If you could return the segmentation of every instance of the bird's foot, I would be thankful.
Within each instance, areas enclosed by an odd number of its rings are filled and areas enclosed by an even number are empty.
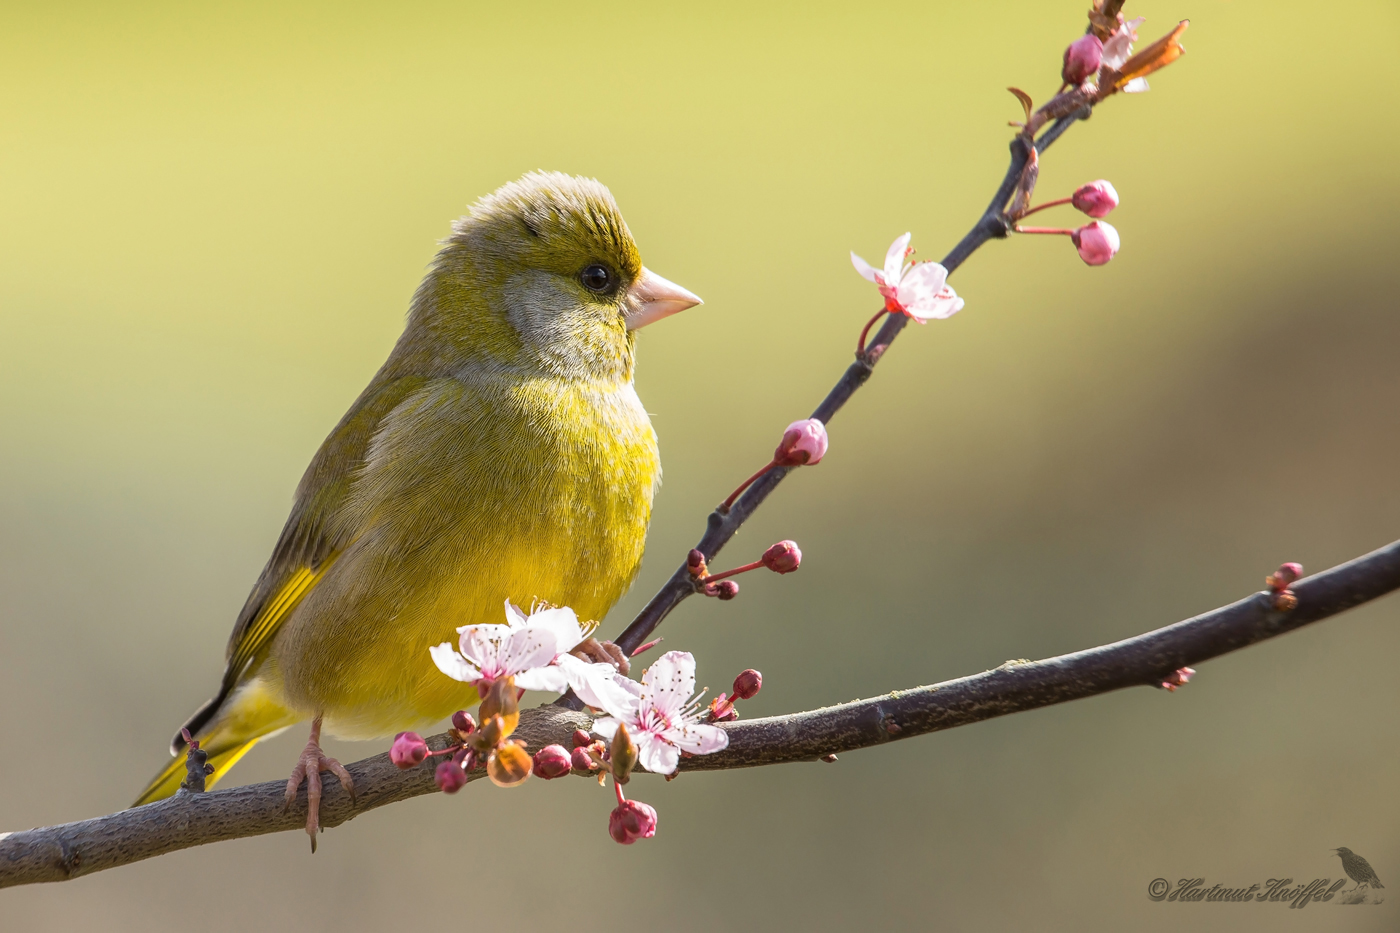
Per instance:
[[[630,662],[625,652],[617,645],[610,641],[600,641],[590,636],[577,646],[569,653],[586,660],[592,661],[596,663],[608,663],[615,667],[622,675],[627,675],[630,670]]]
[[[287,783],[285,795],[284,813],[296,799],[298,789],[304,779],[307,785],[307,808],[306,831],[310,837],[312,853],[317,849],[317,834],[320,830],[319,809],[322,792],[321,771],[326,770],[331,772],[349,794],[353,805],[355,801],[355,790],[353,780],[347,769],[336,759],[325,756],[319,745],[321,721],[318,717],[313,723],[311,735]]]

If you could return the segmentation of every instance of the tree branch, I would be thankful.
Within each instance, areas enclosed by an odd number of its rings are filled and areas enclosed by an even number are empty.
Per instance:
[[[1275,610],[1273,593],[1263,592],[1199,616],[1122,641],[1037,662],[1010,662],[976,675],[814,711],[723,724],[731,739],[726,751],[681,760],[681,771],[721,770],[804,761],[1138,685],[1158,683],[1172,671],[1284,634],[1400,589],[1400,545],[1399,541],[1293,585],[1297,606],[1290,611]],[[304,828],[304,788],[291,811],[283,812],[284,782],[278,781],[206,793],[181,792],[166,800],[90,820],[0,835],[0,887],[68,879],[205,843]],[[396,801],[436,791],[431,763],[402,772],[382,754],[348,765],[359,795],[355,806],[336,782],[328,782],[320,809],[322,826],[336,826],[364,812]],[[567,745],[574,730],[591,726],[588,714],[547,705],[523,712],[516,735],[536,749],[555,743]],[[447,747],[446,734],[428,740],[434,750]]]
[[[1274,608],[1273,594],[1258,594],[1213,612],[1121,642],[1038,662],[1011,662],[981,674],[834,707],[766,719],[723,724],[731,741],[722,753],[682,759],[680,770],[717,770],[808,760],[1131,686],[1161,681],[1172,671],[1284,633],[1400,588],[1400,541],[1296,585],[1297,606],[1287,613]],[[0,835],[0,886],[64,880],[205,843],[302,828],[305,789],[291,809],[283,807],[284,783],[270,782],[208,793],[183,789],[173,798],[90,820]],[[431,763],[401,771],[382,754],[349,765],[358,797],[354,803],[338,782],[326,786],[319,813],[322,826],[334,827],[365,811],[436,790]],[[941,262],[950,273],[989,239],[1005,237],[1010,229],[1004,212],[1030,155],[1031,145],[1024,134],[1012,140],[1010,164],[1000,186],[978,222]],[[873,373],[873,369],[908,321],[903,315],[890,315],[866,350],[859,355],[811,416],[827,423]],[[713,512],[698,548],[711,560],[786,476],[788,468],[774,468],[761,477],[728,509]],[[569,743],[574,730],[592,726],[588,714],[556,704],[523,713],[515,735],[534,748]],[[697,590],[684,563],[616,641],[629,652],[640,646],[676,605]],[[1035,115],[1034,127],[1054,119],[1033,146],[1041,153],[1075,122],[1090,115],[1094,101],[1072,90],[1055,98]],[[447,735],[428,740],[434,750],[447,747]]]
[[[950,276],[969,256],[989,240],[1008,236],[1009,226],[1004,214],[1029,156],[1029,146],[1023,136],[1016,136],[1010,144],[1011,159],[1004,179],[978,222],[941,261]],[[711,561],[794,467],[774,467],[753,483],[728,511],[717,509],[709,515],[707,529],[696,547]],[[861,386],[871,377],[875,366],[909,320],[902,313],[889,315],[865,352],[853,362],[811,416],[827,424]],[[684,561],[617,639],[616,644],[629,653],[643,644],[666,617],[682,601],[696,592],[695,580]],[[1035,143],[1036,153],[1043,152],[1075,122],[1090,115],[1093,105],[1087,102],[1082,108],[1053,122]],[[576,707],[580,704],[570,694],[560,704]]]

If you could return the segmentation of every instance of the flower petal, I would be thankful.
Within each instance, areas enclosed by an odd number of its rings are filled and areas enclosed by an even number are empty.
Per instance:
[[[931,299],[944,286],[947,276],[947,271],[941,264],[930,262],[915,264],[900,282],[897,292],[897,298],[906,309],[912,309],[919,306],[924,301]]]
[[[729,745],[729,735],[725,730],[713,725],[698,723],[687,723],[680,727],[667,732],[666,737],[678,747],[694,754],[707,754],[723,750]]]
[[[672,719],[688,702],[695,691],[695,661],[692,653],[681,651],[669,651],[663,655],[647,669],[642,678],[643,694],[640,702],[643,708],[650,706],[666,719]]]
[[[1140,93],[1148,91],[1150,88],[1145,78],[1141,77],[1137,77],[1126,83],[1121,89],[1125,93]]]
[[[494,624],[478,624],[461,628],[460,649],[465,658],[480,668],[490,677],[500,676],[497,672],[503,641],[511,634],[511,629],[508,625]]]
[[[481,679],[482,675],[480,670],[457,653],[449,642],[445,642],[429,648],[429,652],[436,666],[445,674],[455,680],[467,683],[471,683]]]
[[[893,287],[900,284],[906,252],[912,236],[911,232],[907,232],[892,243],[887,253],[884,265],[885,284]]]
[[[634,736],[634,741],[637,747],[639,763],[649,772],[660,774],[673,774],[679,764],[680,750],[652,732],[642,732]]]
[[[542,667],[536,667],[514,675],[516,686],[523,689],[544,691],[560,694],[564,693],[570,686],[570,680],[566,672],[557,666],[551,665]]]
[[[1102,65],[1116,70],[1122,66],[1130,55],[1132,50],[1132,44],[1137,38],[1137,30],[1145,21],[1145,17],[1138,17],[1121,24],[1104,44],[1102,56]]]
[[[512,628],[516,628],[525,625],[528,620],[526,614],[518,607],[508,600],[505,603],[505,612],[507,620],[507,624]]]
[[[948,317],[962,308],[963,303],[952,289],[946,285],[947,271],[939,263],[920,263],[911,270],[899,287],[898,300],[910,316],[922,323],[929,319]]]
[[[852,251],[850,255],[853,266],[860,275],[867,280],[877,284],[881,284],[881,279],[878,272],[859,256]]]
[[[549,631],[556,637],[559,652],[568,652],[585,639],[584,631],[574,611],[567,607],[561,607],[542,610],[534,613],[527,620],[528,626]]]
[[[529,626],[514,630],[502,645],[498,662],[500,672],[489,672],[494,677],[518,675],[531,669],[544,667],[552,663],[560,652],[555,634],[547,629]]]
[[[589,706],[605,710],[614,715],[630,719],[634,717],[638,704],[637,695],[623,685],[636,683],[617,676],[616,669],[606,663],[589,663],[569,654],[561,654],[556,661],[556,666],[567,675],[569,684],[581,700]]]
[[[917,311],[910,310],[910,316],[921,324],[933,319],[946,319],[961,310],[964,306],[964,300],[958,297],[951,287],[946,286],[934,299],[923,303]]]
[[[593,732],[603,737],[604,740],[610,742],[620,724],[618,719],[610,717],[606,717],[595,720],[591,728]]]

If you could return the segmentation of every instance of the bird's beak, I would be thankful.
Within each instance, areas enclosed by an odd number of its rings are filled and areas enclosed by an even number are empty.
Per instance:
[[[697,295],[643,267],[641,274],[627,291],[627,309],[624,313],[627,329],[634,331],[658,320],[703,303]]]

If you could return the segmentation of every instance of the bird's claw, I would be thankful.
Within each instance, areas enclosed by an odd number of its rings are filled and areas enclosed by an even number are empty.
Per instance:
[[[316,851],[318,833],[321,829],[319,819],[319,807],[322,794],[322,782],[320,774],[322,770],[330,771],[348,793],[353,805],[356,801],[356,797],[353,779],[346,768],[337,760],[324,755],[317,740],[317,735],[313,732],[287,782],[283,812],[287,812],[294,801],[303,780],[307,783],[307,810],[306,831],[310,837],[312,853]]]
[[[607,663],[613,665],[622,675],[627,675],[630,670],[630,662],[625,652],[617,645],[610,641],[601,641],[590,636],[568,653],[583,659],[598,663]]]

